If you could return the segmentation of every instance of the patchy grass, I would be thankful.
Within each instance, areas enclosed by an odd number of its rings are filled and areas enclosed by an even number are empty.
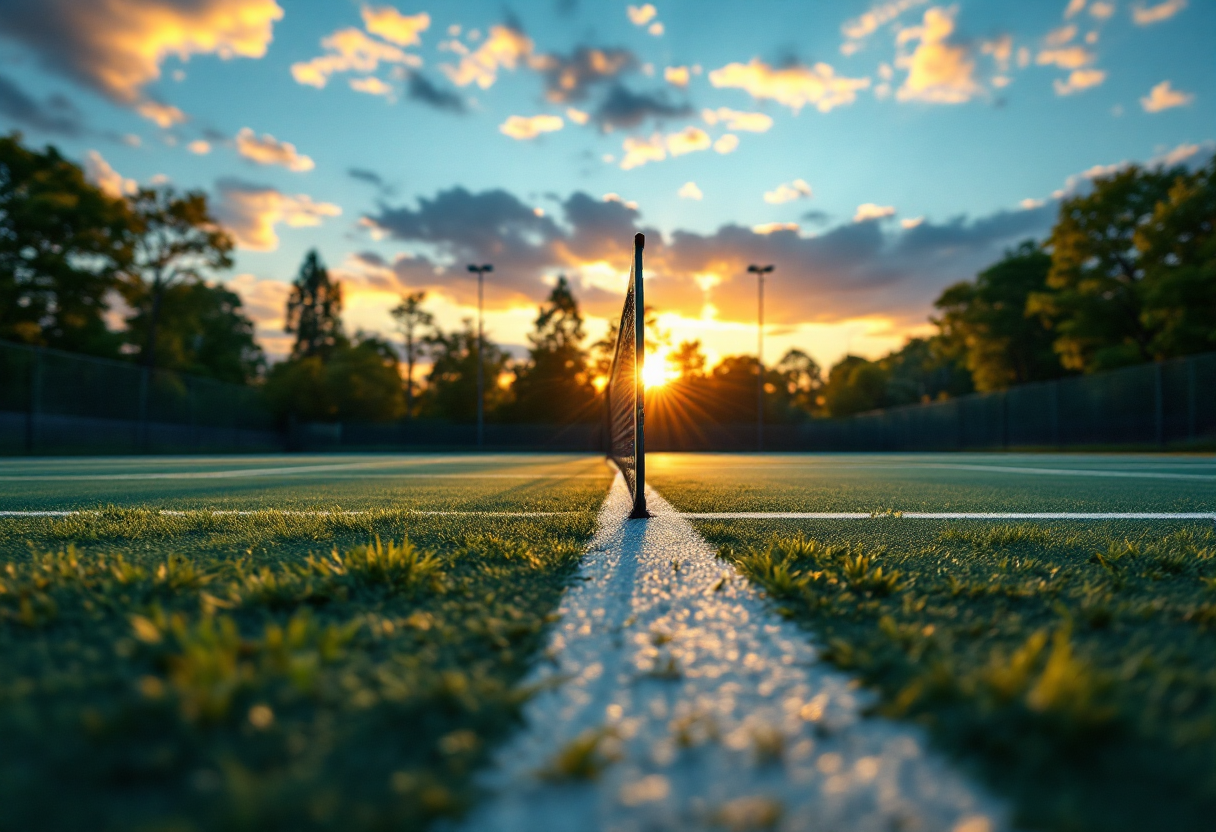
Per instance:
[[[538,519],[425,517],[390,511],[311,517],[264,511],[246,516],[111,509],[98,516],[0,522],[0,777],[0,829],[415,829],[461,812],[474,795],[470,775],[515,722],[524,693],[518,687],[594,525],[594,513]]]
[[[1057,830],[1210,829],[1216,802],[1216,534],[1194,526],[1135,526],[924,524],[893,527],[818,524],[819,537],[789,532],[790,525],[702,522],[699,528],[740,570],[770,593],[782,612],[812,627],[827,659],[858,674],[881,694],[880,713],[925,724],[939,743],[976,767],[995,789],[1012,797],[1021,826]]]

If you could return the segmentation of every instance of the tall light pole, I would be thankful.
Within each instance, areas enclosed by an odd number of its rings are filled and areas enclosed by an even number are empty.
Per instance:
[[[475,265],[469,264],[467,268],[469,272],[478,274],[478,312],[477,345],[477,442],[479,450],[484,444],[484,373],[483,350],[483,292],[484,274],[493,272],[492,264]]]
[[[763,351],[764,317],[764,287],[765,275],[770,273],[774,270],[774,266],[770,264],[762,266],[753,264],[748,266],[748,272],[756,274],[758,279],[758,344],[757,423],[757,451],[763,451],[764,403],[764,374]]]

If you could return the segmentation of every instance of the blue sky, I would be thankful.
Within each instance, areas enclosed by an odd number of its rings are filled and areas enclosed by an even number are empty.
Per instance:
[[[712,357],[754,349],[755,287],[744,271],[750,261],[775,263],[769,291],[770,359],[798,345],[827,365],[848,351],[876,356],[922,330],[939,290],[997,259],[1003,249],[1049,228],[1060,197],[1084,187],[1087,176],[1123,163],[1199,162],[1211,154],[1216,133],[1216,5],[1198,0],[978,2],[668,2],[651,4],[554,0],[425,4],[255,0],[0,0],[0,130],[21,129],[32,143],[54,143],[113,191],[157,181],[206,190],[239,243],[236,269],[222,278],[243,294],[269,351],[282,353],[281,310],[287,284],[307,249],[315,246],[347,286],[349,325],[389,333],[388,311],[401,291],[424,288],[445,327],[471,314],[475,295],[463,265],[490,260],[497,268],[487,295],[489,331],[501,342],[522,346],[537,305],[558,273],[571,277],[597,336],[619,305],[631,233],[646,231],[650,295],[675,339],[700,337]]]

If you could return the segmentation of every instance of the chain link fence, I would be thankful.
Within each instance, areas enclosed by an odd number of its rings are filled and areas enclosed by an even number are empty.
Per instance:
[[[151,370],[135,364],[0,342],[0,454],[172,452],[266,450],[283,446],[257,389],[161,370]]]

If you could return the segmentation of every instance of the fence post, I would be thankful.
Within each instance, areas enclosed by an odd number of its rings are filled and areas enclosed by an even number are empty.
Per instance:
[[[39,416],[41,412],[43,376],[42,357],[42,349],[35,346],[32,350],[32,359],[30,367],[29,390],[29,398],[27,410],[25,445],[28,454],[33,454],[37,443],[37,437]]]
[[[1155,440],[1158,445],[1164,445],[1164,406],[1163,383],[1163,362],[1158,361],[1154,363],[1154,394]]]

